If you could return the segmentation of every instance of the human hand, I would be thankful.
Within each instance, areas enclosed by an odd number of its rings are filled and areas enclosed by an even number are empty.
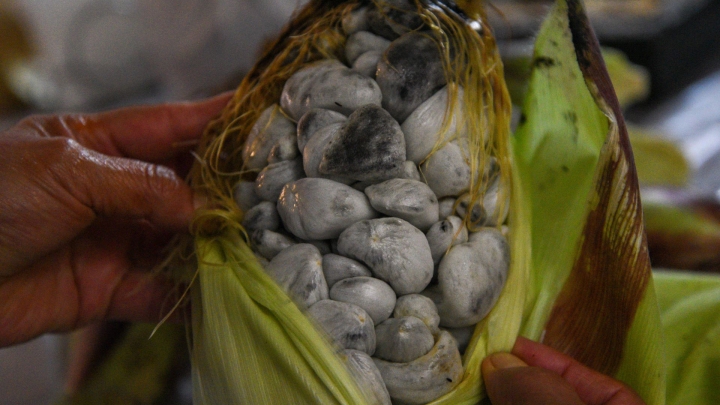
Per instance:
[[[182,179],[193,160],[189,153],[210,119],[219,113],[231,96],[226,94],[202,102],[129,108],[98,114],[30,117],[0,135],[0,286],[0,347],[25,341],[46,332],[67,331],[102,319],[158,321],[173,283],[147,272],[161,259],[161,249],[173,234],[187,231],[195,206],[192,192]]]
[[[644,405],[643,400],[626,385],[612,378],[590,369],[573,359],[547,346],[519,337],[511,353],[496,353],[489,356],[482,362],[482,372],[488,394],[494,405],[536,404],[543,405]]]

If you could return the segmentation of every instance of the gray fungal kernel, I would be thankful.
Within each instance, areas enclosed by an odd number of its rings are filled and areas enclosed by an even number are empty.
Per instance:
[[[340,354],[352,376],[353,376],[360,387],[369,398],[372,404],[383,405],[391,405],[391,400],[380,373],[372,359],[367,353],[356,350],[347,349],[342,351]]]
[[[299,120],[297,126],[297,145],[299,150],[303,151],[308,141],[318,130],[331,124],[342,123],[346,121],[347,117],[342,114],[332,110],[317,108],[313,108],[306,112]]]
[[[429,156],[427,160],[421,165],[420,170],[421,174],[428,185],[439,198],[450,196],[458,196],[464,191],[468,189],[471,177],[471,171],[459,146],[454,142],[450,142]]]
[[[403,173],[401,178],[422,181],[420,173],[417,167],[414,162],[410,161],[405,161]]]
[[[428,353],[410,362],[404,363],[397,363],[375,358],[373,360],[381,374],[391,397],[396,402],[406,404],[425,404],[442,396],[451,391],[461,382],[463,374],[462,362],[455,339],[447,331],[441,331],[438,338],[433,347]]]
[[[307,313],[330,338],[333,343],[344,349],[358,350],[373,356],[376,346],[376,338],[373,321],[366,311],[356,305],[327,299],[319,301],[310,307]]]
[[[234,187],[233,192],[234,200],[238,206],[243,212],[247,212],[250,209],[262,201],[255,192],[255,183],[251,181],[240,180]]]
[[[346,228],[359,221],[377,217],[377,213],[371,206],[365,195],[349,186],[326,179],[316,178],[305,178],[285,185],[278,200],[278,212],[286,229],[299,238],[307,240],[321,240],[337,238]]]
[[[277,140],[270,150],[268,157],[268,164],[278,163],[279,162],[293,160],[300,154],[297,145],[297,140],[295,134],[286,133],[284,136]]]
[[[482,226],[486,224],[488,220],[488,216],[483,205],[483,199],[477,197],[475,201],[472,201],[470,194],[466,193],[460,197],[457,207],[457,211],[458,215],[469,220],[473,227]],[[468,209],[470,206],[469,215],[468,214]]]
[[[261,229],[276,231],[280,226],[280,219],[276,208],[276,204],[271,202],[263,201],[245,213],[242,221],[242,225],[248,233]]]
[[[439,218],[444,219],[455,214],[455,207],[456,197],[447,197],[439,199]]]
[[[391,286],[398,296],[422,291],[429,283],[433,274],[433,266],[431,252],[425,235],[418,229],[406,221],[398,218],[388,217],[361,221],[355,223],[342,232],[338,240],[338,249],[340,254],[356,259],[369,266],[374,276],[386,282]]]
[[[386,320],[392,314],[396,301],[396,297],[395,293],[389,285],[381,280],[375,278],[362,276],[358,277],[346,278],[335,283],[330,291],[330,298],[334,300],[355,304],[364,309],[373,320],[376,325]]]
[[[335,283],[347,278],[364,276],[368,277],[372,275],[371,271],[363,264],[357,261],[334,253],[324,255],[323,260],[323,271],[329,287],[332,288]]]
[[[367,51],[359,56],[352,65],[352,70],[371,78],[375,79],[377,70],[377,66],[381,58],[382,58],[383,52],[377,51]]]
[[[303,151],[303,165],[305,172],[308,177],[314,177],[327,178],[345,184],[350,184],[353,180],[345,177],[328,175],[322,174],[319,170],[319,166],[322,161],[324,153],[329,143],[338,136],[343,127],[343,123],[333,123],[317,130],[307,142]]]
[[[369,51],[373,51],[384,52],[391,42],[384,38],[367,31],[359,31],[348,37],[345,49],[345,55],[350,65],[353,65],[356,60],[361,55]]]
[[[439,327],[440,319],[434,302],[428,297],[418,294],[409,294],[398,298],[392,314],[393,318],[400,318],[410,316],[420,319],[428,328],[433,335],[439,334]]]
[[[322,256],[316,248],[309,244],[296,244],[283,250],[275,256],[265,268],[266,272],[283,288],[299,307],[306,308],[321,300],[327,299],[329,294],[328,288],[322,270]]]
[[[499,231],[493,228],[484,228],[480,231],[473,233],[469,238],[469,242],[453,246],[441,261],[438,270],[438,283],[436,291],[440,296],[429,296],[435,301],[441,320],[441,326],[454,328],[470,326],[482,320],[493,307],[499,296],[506,279],[509,266],[509,247],[506,240]]]
[[[275,203],[277,200],[285,184],[298,180],[305,177],[305,173],[303,169],[303,163],[301,159],[297,159],[284,161],[268,165],[258,175],[255,182],[255,191],[257,196],[266,201]]]
[[[382,94],[376,82],[372,79],[350,69],[337,60],[325,60],[310,64],[296,72],[285,84],[281,97],[281,106],[293,119],[298,120],[308,111],[313,108],[321,108],[333,110],[343,114],[348,115],[362,106],[368,104],[381,105]]]
[[[402,123],[415,109],[439,90],[446,84],[446,78],[438,45],[430,36],[430,34],[422,32],[412,32],[403,35],[391,43],[378,65],[376,80],[382,92],[382,105],[395,118]]]
[[[401,218],[421,230],[428,230],[432,224],[438,221],[438,199],[427,185],[417,180],[403,179],[397,178],[367,187],[364,191],[368,197],[372,206],[378,211],[389,216]]]
[[[341,26],[345,34],[349,36],[359,31],[367,30],[368,26],[367,21],[367,17],[368,7],[360,7],[343,16],[341,23]]]
[[[251,240],[255,251],[262,256],[269,260],[270,260],[283,250],[297,243],[294,239],[281,233],[263,229],[258,229],[251,234]]]
[[[326,175],[330,175],[362,181],[378,182],[398,177],[402,174],[405,158],[405,149],[404,136],[398,123],[390,115],[387,111],[375,105],[365,105],[352,113],[338,135],[334,136],[328,143],[324,150],[322,160],[319,166],[319,172]]]
[[[291,121],[283,114],[278,105],[273,105],[264,110],[252,128],[245,143],[242,155],[246,169],[257,170],[264,168],[268,163],[268,158],[273,147],[282,139],[289,136],[294,136],[296,132],[295,124]]]
[[[487,226],[495,226],[504,223],[509,211],[509,201],[507,201],[507,194],[504,189],[506,187],[499,177],[496,177],[494,181],[490,184],[483,197],[483,206],[486,212],[487,219],[484,224]],[[502,197],[506,197],[506,201],[501,201]]]
[[[451,118],[446,118],[449,105],[449,89],[446,85],[417,107],[405,120],[401,126],[406,142],[407,159],[419,164],[430,154],[437,143],[467,136],[466,126],[461,124],[464,122],[462,111],[463,90],[459,87],[457,100],[454,106]],[[448,120],[447,130],[443,134],[444,122]]]
[[[426,234],[431,251],[434,263],[438,264],[443,256],[450,247],[468,241],[468,231],[464,224],[462,219],[456,216],[450,216],[445,219],[436,223],[430,228]]]
[[[376,349],[374,357],[385,360],[397,363],[406,363],[414,360],[428,353],[434,345],[434,337],[427,325],[421,320],[413,316],[407,316],[399,318],[390,318],[375,326],[376,338]]]

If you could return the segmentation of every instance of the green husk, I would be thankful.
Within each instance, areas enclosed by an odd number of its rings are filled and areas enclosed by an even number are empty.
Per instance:
[[[720,277],[673,271],[655,271],[655,278],[659,303],[662,313],[662,323],[667,342],[666,351],[668,359],[667,376],[668,385],[667,403],[673,405],[687,404],[707,405],[720,403],[720,392],[717,388],[717,383],[720,379]]]
[[[193,350],[192,354],[193,370],[194,403],[211,405],[229,403],[270,404],[309,403],[365,404],[364,397],[331,347],[315,327],[264,271],[247,245],[238,235],[224,235],[215,239],[197,238],[197,248],[200,259],[199,278],[193,291]]]
[[[710,212],[704,212],[702,199],[693,203],[681,203],[670,201],[654,201],[645,204],[644,211],[650,251],[653,265],[659,267],[718,272],[720,268],[720,223]],[[713,208],[716,204],[710,200],[704,203]]]
[[[513,140],[514,176],[524,193],[522,203],[512,205],[531,225],[531,233],[525,243],[531,247],[531,266],[522,331],[524,336],[547,343],[600,371],[623,379],[650,404],[661,404],[664,400],[664,363],[659,317],[652,284],[639,202],[639,192],[626,130],[595,42],[580,3],[573,1],[558,1],[537,38],[529,89],[523,107],[523,117]]]
[[[659,351],[661,340],[637,193],[637,180],[620,112],[613,109],[612,91],[596,75],[605,71],[597,49],[593,49],[582,7],[575,1],[558,1],[539,35],[533,69],[520,128],[511,143],[508,138],[509,99],[489,27],[484,27],[480,40],[438,3],[427,9],[424,19],[438,35],[471,54],[466,60],[445,52],[449,78],[457,78],[465,87],[466,115],[472,129],[493,132],[493,142],[485,146],[480,132],[472,135],[468,160],[479,168],[489,152],[497,157],[512,191],[509,222],[512,260],[508,279],[497,305],[477,327],[463,359],[465,374],[457,388],[434,404],[475,404],[484,397],[479,364],[488,353],[510,349],[519,334],[543,340],[601,371],[622,377],[651,404],[663,404],[663,361]],[[232,201],[232,184],[240,178],[252,179],[252,174],[243,172],[239,151],[249,129],[262,109],[277,99],[283,82],[304,63],[338,54],[344,38],[325,34],[353,4],[316,0],[300,13],[243,83],[221,118],[208,129],[202,151],[203,163],[194,170],[193,185],[210,197],[212,208],[200,213],[196,225],[197,282],[192,285],[194,394],[196,403],[367,403],[332,348],[310,322],[264,272],[250,250],[240,223],[242,214]],[[566,331],[568,305],[595,319],[578,319],[578,328]],[[469,17],[484,20],[477,13],[480,2],[462,2]],[[589,295],[583,290],[598,281],[598,293]],[[482,190],[482,179],[474,179],[471,190]],[[601,311],[592,313],[597,295]],[[610,271],[587,262],[596,259]],[[605,355],[610,361],[597,363]],[[478,67],[478,53],[484,57]]]
[[[151,324],[134,324],[129,327],[122,338],[112,349],[100,365],[76,392],[60,401],[58,405],[92,405],[96,404],[113,405],[150,405],[161,403],[164,395],[168,394],[169,382],[178,363],[178,355],[185,346],[185,331],[183,327],[175,325],[163,325],[158,328]],[[152,339],[148,338],[155,329]]]
[[[633,148],[639,179],[644,186],[682,187],[687,185],[691,174],[690,164],[676,143],[664,138],[661,134],[657,134],[645,129],[633,125],[629,129],[630,138]]]

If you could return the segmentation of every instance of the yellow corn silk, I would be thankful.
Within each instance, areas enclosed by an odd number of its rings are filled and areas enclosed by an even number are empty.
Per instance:
[[[579,1],[557,1],[538,36],[531,77],[519,128],[512,140],[508,137],[510,104],[495,43],[478,1],[429,0],[416,2],[419,15],[439,40],[448,82],[464,86],[464,118],[471,129],[468,160],[474,168],[481,167],[489,153],[497,158],[506,184],[511,184],[509,236],[512,259],[507,282],[493,311],[478,324],[463,358],[464,377],[454,390],[433,402],[437,404],[476,404],[484,397],[479,363],[490,352],[510,350],[518,334],[543,341],[595,369],[618,377],[630,385],[650,404],[664,404],[664,365],[661,349],[661,331],[644,236],[637,180],[625,127],[596,42]],[[345,36],[340,28],[341,17],[363,2],[316,0],[299,12],[239,87],[237,93],[220,118],[207,129],[201,148],[202,161],[194,168],[191,181],[196,190],[209,196],[210,207],[198,213],[193,248],[199,265],[184,277],[192,282],[192,348],[194,399],[197,404],[369,403],[332,346],[263,269],[251,251],[241,224],[243,214],[232,199],[232,186],[241,178],[252,180],[252,174],[244,172],[241,151],[251,127],[265,108],[278,99],[284,82],[305,64],[322,59],[341,59]],[[470,190],[483,189],[482,178],[472,180]],[[486,133],[491,142],[481,140]]]

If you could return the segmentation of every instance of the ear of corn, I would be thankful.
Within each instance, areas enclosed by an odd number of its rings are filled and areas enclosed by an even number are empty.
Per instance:
[[[465,84],[466,118],[479,134],[488,127],[495,134],[491,145],[501,165],[511,165],[512,191],[509,222],[512,259],[508,279],[496,306],[478,326],[463,359],[464,379],[453,391],[432,403],[475,404],[483,397],[479,363],[488,353],[510,349],[519,334],[544,341],[603,372],[617,375],[637,390],[650,405],[664,403],[664,365],[660,350],[660,327],[643,230],[636,177],[626,132],[597,47],[579,2],[559,0],[538,37],[532,76],[520,128],[511,143],[507,138],[508,97],[492,38],[453,44],[465,47],[479,46],[484,62],[479,64],[469,51],[472,69],[462,70],[456,78]],[[210,196],[215,206],[199,215],[195,248],[199,264],[197,283],[193,285],[193,341],[194,395],[196,403],[367,403],[365,398],[327,342],[282,290],[265,274],[242,237],[241,213],[232,201],[232,182],[242,175],[239,151],[245,138],[234,139],[232,135],[242,133],[278,95],[283,83],[303,63],[336,55],[343,40],[336,35],[314,35],[335,24],[343,6],[354,4],[315,1],[302,11],[239,88],[238,93],[219,121],[209,128],[204,147],[204,162],[194,171],[193,185]],[[457,24],[444,24],[447,1],[429,1],[428,24],[447,39],[467,38]],[[476,167],[482,167],[485,145],[471,138],[470,159]],[[481,19],[479,1],[461,2],[469,16]],[[452,66],[451,53],[446,49],[447,67]],[[473,90],[473,83],[483,83],[483,91]]]

